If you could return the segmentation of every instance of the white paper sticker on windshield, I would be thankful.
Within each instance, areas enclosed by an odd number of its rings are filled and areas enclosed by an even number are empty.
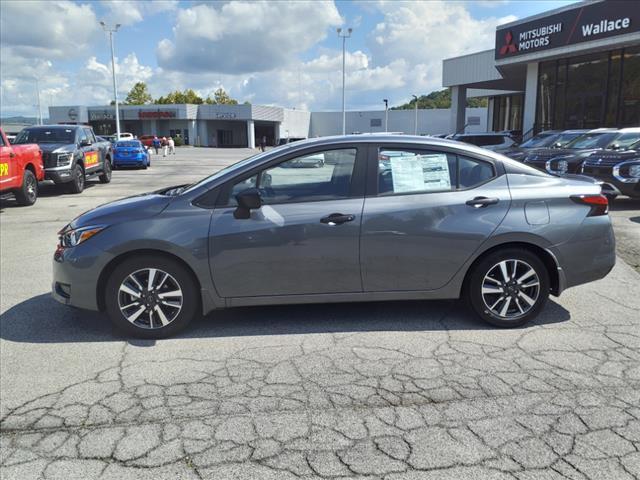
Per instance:
[[[425,191],[431,191],[448,190],[451,186],[449,167],[446,154],[435,154],[417,155],[410,153],[393,155],[388,155],[392,176],[394,193]]]
[[[421,158],[413,154],[409,154],[390,158],[390,163],[391,167],[394,193],[417,191],[424,189],[423,170]]]

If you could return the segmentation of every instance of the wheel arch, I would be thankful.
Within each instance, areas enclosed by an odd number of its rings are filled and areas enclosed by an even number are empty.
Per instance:
[[[200,303],[197,308],[202,310],[202,285],[194,271],[188,263],[178,256],[163,250],[149,248],[133,250],[123,253],[113,258],[102,270],[99,276],[96,286],[96,297],[98,309],[102,312],[106,310],[106,300],[105,295],[106,285],[109,277],[117,267],[125,261],[133,257],[138,257],[142,255],[167,258],[177,262],[184,267],[187,272],[195,283],[199,292],[198,298]]]
[[[548,273],[550,285],[550,291],[554,296],[558,296],[564,287],[561,285],[560,266],[554,255],[548,250],[540,246],[533,243],[522,241],[510,241],[492,246],[484,251],[475,258],[465,273],[465,277],[463,282],[462,291],[465,291],[470,274],[478,263],[488,255],[493,253],[499,250],[511,248],[518,248],[529,251],[538,257],[543,263]]]

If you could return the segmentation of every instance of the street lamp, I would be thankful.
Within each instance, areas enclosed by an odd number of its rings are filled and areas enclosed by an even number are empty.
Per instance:
[[[414,135],[416,135],[417,137],[418,131],[418,96],[414,95],[411,96],[415,99],[415,118],[414,125],[415,129],[414,130]]]
[[[348,28],[345,32],[342,28],[337,28],[337,32],[338,36],[342,38],[342,135],[346,135],[346,122],[345,99],[345,66],[346,44],[346,38],[350,38],[352,32],[352,28]]]
[[[388,132],[388,99],[383,99],[383,101],[385,105],[385,132]]]
[[[115,60],[113,38],[113,34],[117,32],[118,28],[122,25],[116,24],[112,27],[108,26],[104,21],[100,21],[100,25],[102,26],[105,31],[109,33],[110,45],[111,52],[112,74],[113,85],[114,95],[115,111],[116,121],[116,140],[120,140],[120,130],[119,113],[119,109],[117,91],[117,86],[115,68]]]

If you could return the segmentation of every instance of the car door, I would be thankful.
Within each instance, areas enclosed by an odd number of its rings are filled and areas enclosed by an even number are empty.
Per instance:
[[[4,137],[0,134],[0,189],[10,188],[18,185],[18,181],[19,171],[15,157],[16,156],[11,145],[9,144],[5,144]]]
[[[210,268],[218,294],[222,297],[240,297],[345,293],[362,291],[359,258],[359,235],[364,196],[364,170],[366,162],[366,148],[361,145],[345,145],[340,147],[313,149],[282,157],[261,169],[248,172],[228,183],[222,190],[212,216],[209,237]],[[254,187],[261,193],[262,207],[251,211],[250,218],[240,219],[233,217],[237,206],[234,196],[242,191]]]
[[[361,240],[361,262],[364,291],[422,291],[438,289],[446,284],[465,262],[492,233],[505,217],[511,201],[505,176],[500,174],[502,166],[486,158],[476,158],[457,154],[455,150],[448,151],[421,147],[409,148],[405,146],[372,146],[369,157],[367,192],[363,213]]]
[[[102,164],[102,160],[96,139],[91,128],[81,128],[80,143],[82,145],[82,140],[86,139],[90,144],[81,146],[84,157],[85,171],[89,172],[93,172],[100,169]]]

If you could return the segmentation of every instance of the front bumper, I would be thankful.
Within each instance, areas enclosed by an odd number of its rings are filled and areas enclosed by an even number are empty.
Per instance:
[[[75,247],[56,251],[53,260],[53,270],[52,297],[60,303],[90,310],[99,310],[97,295],[98,289],[99,275],[103,270],[108,260],[106,253],[90,246],[81,244]]]
[[[72,171],[70,166],[66,166],[62,167],[55,167],[45,168],[45,180],[50,180],[57,184],[62,183],[66,183],[72,181],[73,179]]]

